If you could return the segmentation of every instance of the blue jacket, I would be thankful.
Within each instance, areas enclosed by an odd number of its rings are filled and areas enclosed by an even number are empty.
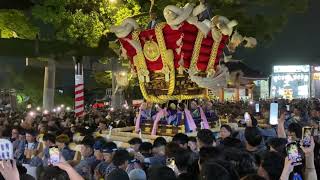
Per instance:
[[[73,160],[75,155],[75,151],[72,150],[67,147],[66,147],[61,150],[61,154],[66,161]]]
[[[92,179],[93,175],[93,168],[95,168],[94,165],[96,165],[97,161],[98,160],[94,157],[96,156],[90,155],[92,156],[86,157],[82,160],[79,163],[79,164],[74,167],[77,172],[83,177],[86,179]]]

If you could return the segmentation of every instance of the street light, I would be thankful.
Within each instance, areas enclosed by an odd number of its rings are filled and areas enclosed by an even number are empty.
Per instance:
[[[36,108],[37,111],[41,111],[41,108],[39,107]]]
[[[72,109],[70,107],[66,107],[66,110],[69,111]]]
[[[33,111],[30,111],[29,114],[32,118],[35,114]]]
[[[119,75],[120,73],[120,76],[126,76],[127,74],[128,73],[124,71],[120,71]]]
[[[44,110],[43,113],[44,115],[45,113],[45,115],[49,113],[48,110]]]

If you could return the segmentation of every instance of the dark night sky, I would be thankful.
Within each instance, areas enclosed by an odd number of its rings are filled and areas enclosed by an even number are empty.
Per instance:
[[[319,21],[320,15],[320,0],[310,0],[309,8],[306,13],[292,15],[289,17],[288,24],[284,27],[282,32],[276,34],[274,40],[266,47],[261,45],[254,49],[246,50],[240,53],[233,58],[242,59],[251,67],[258,70],[269,73],[271,71],[272,65],[279,64],[320,64],[320,25]],[[25,58],[0,57],[0,66],[3,64],[9,64],[14,65],[17,69],[22,70],[25,66]],[[57,80],[62,80],[63,85],[73,82],[73,71],[58,70],[57,76]]]
[[[261,71],[268,72],[272,70],[272,65],[281,64],[320,64],[320,25],[319,21],[320,15],[320,0],[310,0],[309,8],[307,12],[303,14],[296,14],[289,17],[288,24],[284,28],[282,32],[276,34],[275,38],[268,47],[263,47],[259,46],[254,50],[248,50],[240,55],[237,56],[237,59],[244,59],[244,62],[248,64],[249,66]]]

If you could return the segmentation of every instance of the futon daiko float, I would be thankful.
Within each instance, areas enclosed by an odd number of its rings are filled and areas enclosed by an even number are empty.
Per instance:
[[[223,51],[227,45],[229,51],[233,51],[238,45],[242,44],[246,47],[255,47],[256,41],[253,37],[242,37],[234,28],[238,22],[234,20],[230,20],[223,16],[216,15],[210,20],[199,21],[197,16],[207,9],[205,5],[201,4],[195,7],[189,4],[181,8],[171,5],[167,6],[163,12],[166,22],[158,23],[155,28],[142,30],[134,19],[130,18],[124,20],[121,25],[112,27],[111,31],[115,33],[119,40],[122,48],[122,56],[129,59],[133,71],[137,74],[141,91],[147,102],[162,103],[171,100],[187,100],[197,98],[206,98],[207,94],[207,89],[214,89],[226,83],[228,72],[227,68],[219,65],[220,59],[223,58]]]

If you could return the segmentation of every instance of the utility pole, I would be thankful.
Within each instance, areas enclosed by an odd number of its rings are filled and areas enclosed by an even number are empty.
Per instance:
[[[52,58],[50,57],[46,66],[45,67],[44,81],[43,96],[43,109],[51,111],[54,107],[54,103],[55,87],[55,77],[56,67],[54,58]]]

